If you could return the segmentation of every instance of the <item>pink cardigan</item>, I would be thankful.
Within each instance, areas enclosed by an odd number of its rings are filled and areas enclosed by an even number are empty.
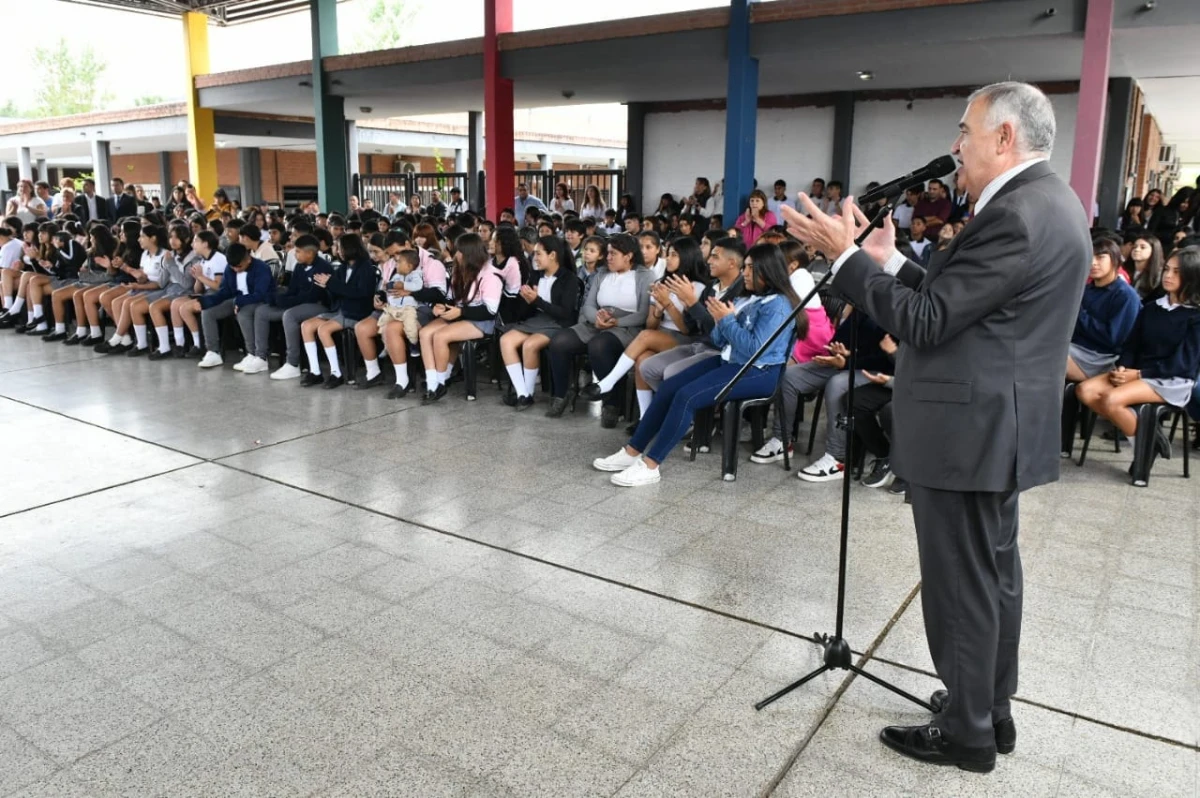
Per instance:
[[[828,354],[825,348],[832,340],[836,331],[823,307],[804,309],[809,321],[809,329],[805,338],[796,342],[792,354],[793,359],[798,363],[810,362],[814,356]]]
[[[778,224],[775,214],[768,209],[764,214],[762,224],[751,222],[747,212],[740,215],[735,225],[739,231],[747,248],[752,247],[766,230]]]

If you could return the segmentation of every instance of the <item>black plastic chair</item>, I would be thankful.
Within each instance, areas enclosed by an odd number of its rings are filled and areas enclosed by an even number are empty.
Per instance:
[[[459,357],[464,379],[466,401],[475,401],[477,397],[477,368],[478,364],[477,355],[478,350],[477,345],[482,342],[489,346],[489,353],[494,336],[489,335],[478,339],[469,340],[462,343]]]
[[[1157,437],[1161,430],[1161,424],[1168,414],[1172,417],[1172,423],[1167,438],[1168,450],[1165,458],[1170,459],[1170,448],[1182,418],[1185,432],[1183,443],[1183,478],[1190,478],[1189,448],[1186,433],[1188,418],[1184,409],[1162,404],[1144,404],[1136,407],[1139,433],[1136,437],[1136,448],[1131,472],[1132,484],[1136,487],[1144,487],[1148,485],[1150,471],[1157,456]],[[1149,429],[1152,433],[1141,433]]]

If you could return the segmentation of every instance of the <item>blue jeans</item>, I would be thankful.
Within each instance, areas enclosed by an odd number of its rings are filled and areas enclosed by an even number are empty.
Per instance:
[[[627,445],[659,464],[683,438],[697,410],[714,406],[716,396],[740,368],[739,364],[726,363],[718,357],[706,359],[662,382],[649,408]],[[741,381],[735,385],[728,398],[742,400],[770,396],[776,390],[781,364],[762,368],[752,368]]]

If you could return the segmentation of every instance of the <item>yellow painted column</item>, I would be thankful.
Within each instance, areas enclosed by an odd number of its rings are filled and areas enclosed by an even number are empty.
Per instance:
[[[218,185],[214,116],[213,110],[200,107],[195,76],[209,73],[208,19],[205,14],[186,11],[183,15],[187,80],[188,158],[190,182],[196,187],[197,193],[203,200],[209,201]]]

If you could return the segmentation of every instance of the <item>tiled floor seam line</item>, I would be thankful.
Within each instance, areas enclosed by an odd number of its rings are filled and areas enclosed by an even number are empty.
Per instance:
[[[840,699],[858,676],[849,670],[818,720],[793,751],[769,783],[760,793],[760,798],[766,798],[774,793],[832,713]],[[919,593],[921,585],[919,581],[910,591],[879,633],[875,637],[865,652],[858,654],[857,666],[865,668],[871,660],[873,652],[881,645],[890,631],[908,609]],[[796,674],[794,678],[800,678],[804,674]],[[786,696],[779,700],[788,700]]]
[[[207,464],[208,461],[198,459],[197,462],[191,463],[174,468],[106,486],[41,504],[17,510],[0,515],[0,520],[2,520],[67,502],[138,483],[144,481],[176,473],[180,471]]]
[[[435,533],[502,552],[533,562],[646,595],[714,615],[815,644],[815,640],[807,635],[684,600],[634,585],[558,563],[464,535],[440,529],[421,522],[409,519],[286,482],[276,478],[214,460],[212,464],[325,499],[378,516],[401,522]]]

